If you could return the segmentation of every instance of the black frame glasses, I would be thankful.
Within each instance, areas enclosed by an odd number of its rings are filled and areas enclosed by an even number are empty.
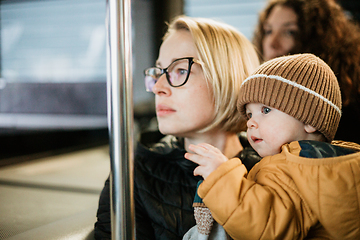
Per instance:
[[[192,65],[199,62],[192,57],[185,57],[183,58],[179,58],[174,60],[168,67],[163,69],[159,67],[154,67],[148,68],[144,70],[146,91],[151,92],[154,86],[160,77],[165,73],[167,81],[171,87],[179,87],[185,85],[188,80],[191,70]],[[187,63],[183,61],[187,59]]]

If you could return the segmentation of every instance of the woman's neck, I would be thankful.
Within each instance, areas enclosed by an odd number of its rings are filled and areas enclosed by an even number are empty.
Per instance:
[[[184,140],[185,150],[189,152],[188,146],[191,144],[207,143],[212,145],[220,150],[226,157],[231,158],[237,155],[243,148],[240,142],[239,138],[236,133],[231,133],[220,131],[211,131],[213,132],[200,133],[195,136],[191,137],[185,137]]]

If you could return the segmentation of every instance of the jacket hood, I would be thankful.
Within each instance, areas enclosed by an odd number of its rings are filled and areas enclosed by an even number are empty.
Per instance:
[[[311,212],[309,215],[317,219],[330,235],[336,239],[360,239],[360,146],[354,143],[338,142],[327,143],[312,141],[298,141],[283,146],[283,152],[291,165],[289,168],[290,173],[300,193]]]

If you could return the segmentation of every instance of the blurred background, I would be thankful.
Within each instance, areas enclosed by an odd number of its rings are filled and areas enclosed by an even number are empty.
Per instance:
[[[105,27],[106,7],[106,0],[0,0],[0,213],[0,239],[41,239],[39,232],[46,239],[53,239],[45,235],[47,231],[53,235],[57,232],[69,232],[75,226],[75,232],[79,229],[82,221],[85,232],[83,236],[63,239],[85,239],[95,220],[98,197],[109,171],[106,81],[106,31]],[[179,14],[217,19],[233,25],[251,40],[260,10],[265,6],[266,0],[132,0],[133,80],[134,125],[136,134],[157,129],[154,107],[154,94],[145,92],[143,70],[155,63],[162,37],[166,30],[166,23]],[[353,19],[360,20],[360,0],[343,0],[339,2]]]
[[[17,162],[24,159],[13,157],[25,155],[30,159],[30,155],[82,148],[106,143],[108,138],[106,114],[106,37],[105,26],[106,0],[1,0],[0,11],[0,144],[0,166]],[[156,127],[156,123],[149,121],[154,115],[153,94],[145,92],[143,84],[143,69],[153,65],[156,59],[162,36],[167,28],[165,24],[178,14],[185,14],[191,16],[214,18],[229,23],[237,28],[251,40],[259,12],[265,4],[267,0],[134,0],[132,3],[134,112],[136,123],[136,129],[140,131]],[[345,0],[339,1],[355,19],[359,18],[360,1]],[[11,161],[4,160],[12,157]]]

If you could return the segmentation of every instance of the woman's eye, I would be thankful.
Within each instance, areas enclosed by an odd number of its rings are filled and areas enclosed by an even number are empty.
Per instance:
[[[168,70],[169,73],[172,73],[178,76],[185,75],[187,75],[187,68],[183,65],[185,64],[178,64],[169,69]]]
[[[285,30],[283,33],[285,36],[294,37],[297,35],[298,31],[296,30]]]
[[[179,75],[181,75],[185,74],[186,75],[187,74],[187,70],[185,69],[178,69],[178,71],[177,71]]]
[[[270,35],[272,33],[271,29],[264,29],[264,35]]]
[[[268,107],[264,107],[263,106],[262,111],[264,114],[267,114],[272,110]]]

